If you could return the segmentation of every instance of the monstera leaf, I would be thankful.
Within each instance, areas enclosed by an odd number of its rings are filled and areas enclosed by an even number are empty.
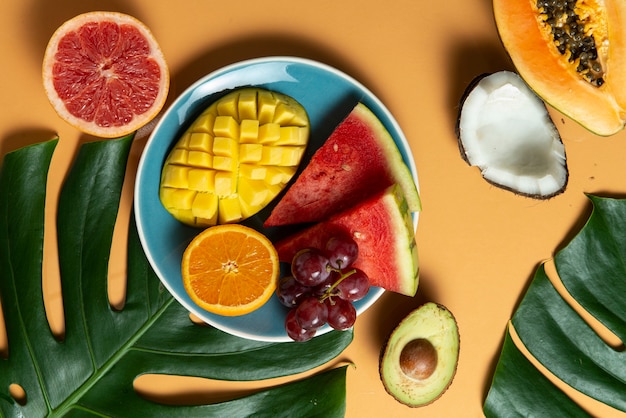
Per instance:
[[[8,355],[0,356],[0,417],[85,416],[111,417],[208,416],[343,416],[345,408],[345,365],[303,380],[294,378],[291,383],[259,392],[247,397],[210,405],[172,406],[146,400],[133,390],[133,380],[145,373],[189,375],[222,380],[258,380],[296,374],[328,362],[342,352],[352,339],[352,333],[333,332],[304,343],[264,343],[237,338],[191,321],[188,314],[163,288],[147,262],[139,242],[135,225],[131,222],[128,237],[127,291],[124,309],[116,310],[110,306],[107,295],[107,267],[127,159],[133,138],[129,136],[116,140],[89,143],[82,146],[62,188],[58,208],[58,244],[65,326],[63,339],[54,336],[47,321],[42,293],[42,267],[45,193],[48,167],[57,141],[42,142],[6,155],[0,173],[0,292],[8,342]],[[11,396],[10,385],[19,385],[26,393],[25,399]]]
[[[623,348],[610,346],[556,290],[542,265],[538,269],[511,322],[520,340],[536,360],[563,382],[580,392],[621,411],[626,411],[626,353]],[[559,277],[570,295],[588,312],[623,342],[626,341],[626,200],[589,196],[593,205],[593,211],[586,225],[570,243],[555,255],[554,264]],[[521,352],[507,333],[501,354],[483,410],[487,417],[585,417],[590,415],[536,369]]]

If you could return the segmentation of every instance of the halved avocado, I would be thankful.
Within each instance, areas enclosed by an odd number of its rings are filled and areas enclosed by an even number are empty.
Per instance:
[[[543,101],[528,87],[518,74],[508,71],[501,71],[490,74],[484,74],[475,78],[467,88],[461,100],[461,105],[456,130],[462,158],[470,165],[479,167],[485,180],[494,185],[521,195],[538,199],[547,199],[564,192],[568,181],[568,173],[564,145]]]
[[[411,407],[419,407],[432,403],[444,393],[452,382],[457,368],[460,344],[460,340],[457,323],[451,312],[443,306],[429,301],[415,310],[403,319],[391,334],[381,354],[379,371],[382,382],[387,392],[398,401]]]

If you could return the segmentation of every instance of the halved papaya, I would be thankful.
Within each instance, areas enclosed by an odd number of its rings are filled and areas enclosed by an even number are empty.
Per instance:
[[[494,15],[500,38],[519,74],[534,91],[548,104],[592,132],[604,136],[612,135],[622,130],[626,121],[626,1],[617,0],[493,0]]]

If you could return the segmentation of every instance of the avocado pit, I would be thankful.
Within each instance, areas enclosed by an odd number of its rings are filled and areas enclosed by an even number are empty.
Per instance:
[[[381,353],[379,373],[385,390],[399,402],[411,407],[419,407],[432,403],[444,393],[452,382],[457,368],[460,342],[457,324],[455,318],[444,306],[430,302],[419,307],[404,318],[390,335]]]
[[[418,338],[408,342],[401,351],[400,358],[400,367],[403,373],[409,377],[418,380],[422,380],[426,379],[432,375],[436,368],[438,359],[437,352],[431,342],[424,338]]]

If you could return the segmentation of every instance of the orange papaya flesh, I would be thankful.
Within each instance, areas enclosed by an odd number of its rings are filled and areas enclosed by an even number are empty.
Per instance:
[[[592,132],[604,136],[612,135],[622,130],[626,121],[626,3],[621,0],[578,0],[574,1],[518,0],[493,0],[493,10],[500,38],[518,72],[532,90],[548,104]],[[595,51],[582,57],[576,43],[571,39],[584,40],[588,46],[592,41]],[[570,4],[569,11],[544,7],[549,3]],[[567,20],[567,13],[574,16],[571,25]],[[582,33],[572,34],[572,27]]]

